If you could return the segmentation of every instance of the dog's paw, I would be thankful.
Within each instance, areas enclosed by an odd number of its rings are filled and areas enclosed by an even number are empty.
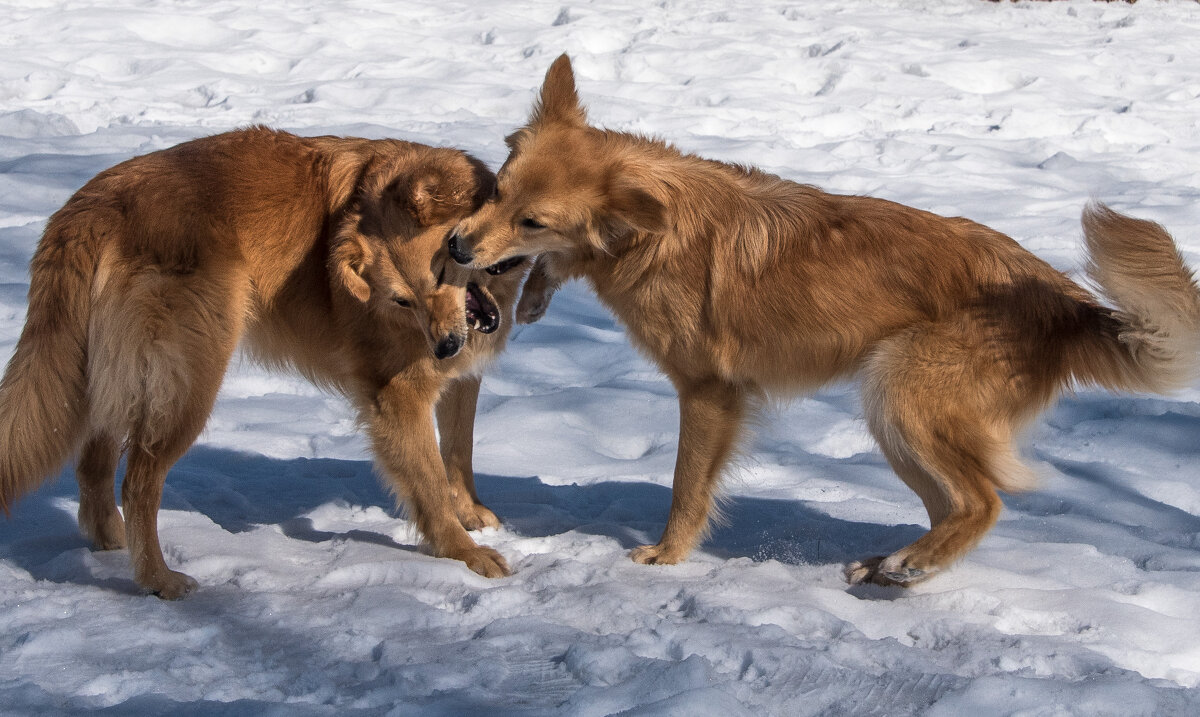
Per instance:
[[[511,571],[504,557],[494,549],[484,546],[476,546],[475,548],[453,557],[464,562],[474,572],[489,578],[497,578],[511,575]]]
[[[469,531],[480,530],[486,527],[499,528],[501,524],[497,516],[489,509],[481,504],[472,503],[456,509],[457,517],[464,528]]]
[[[629,555],[630,559],[637,563],[647,565],[671,565],[680,562],[685,556],[678,555],[660,544],[656,545],[643,545],[632,550]]]
[[[523,324],[534,323],[543,317],[548,309],[555,290],[549,287],[532,288],[527,284],[518,302],[515,312],[517,322]]]
[[[931,577],[936,571],[913,566],[901,555],[896,554],[889,556],[879,556],[849,563],[844,570],[845,580],[852,585],[870,583],[883,586],[893,586],[908,587]]]
[[[81,519],[80,526],[82,532],[92,543],[95,549],[99,551],[119,550],[127,547],[127,542],[124,523],[119,513],[114,510],[106,519],[96,521],[91,526]]]
[[[548,308],[549,302],[540,296],[535,299],[526,300],[526,296],[523,296],[516,310],[516,321],[520,324],[531,324],[541,319],[545,314]]]
[[[852,561],[846,565],[843,572],[846,582],[851,585],[857,585],[870,582],[875,573],[879,563],[884,559],[881,557],[870,558],[860,561]]]
[[[151,580],[142,583],[150,593],[164,600],[177,600],[185,597],[196,590],[199,586],[198,582],[186,574],[175,571],[168,570]]]

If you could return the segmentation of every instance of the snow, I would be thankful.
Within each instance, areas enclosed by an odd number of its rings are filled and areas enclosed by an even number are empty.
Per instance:
[[[0,526],[0,714],[377,715],[381,714],[640,715],[1180,715],[1200,712],[1200,389],[1164,399],[1084,392],[1064,399],[1029,435],[1027,454],[1044,481],[1038,493],[1008,497],[1000,524],[957,568],[909,590],[843,584],[841,562],[902,547],[924,530],[920,501],[892,474],[866,434],[854,386],[836,386],[766,412],[746,456],[727,481],[726,522],[688,562],[670,568],[633,565],[628,549],[657,539],[666,518],[678,416],[671,385],[630,347],[620,328],[583,286],[568,285],[539,324],[519,329],[483,383],[474,459],[481,496],[505,523],[477,536],[510,559],[515,575],[492,581],[424,553],[376,479],[349,406],[297,379],[236,361],[205,434],[170,474],[159,522],[167,562],[201,582],[198,594],[170,604],[137,592],[126,552],[92,553],[75,526],[76,488],[70,471],[23,500]],[[609,127],[655,134],[706,156],[747,163],[836,191],[867,193],[996,226],[1066,271],[1080,266],[1078,214],[1089,197],[1167,225],[1192,263],[1200,263],[1200,4],[901,0],[731,3],[717,0],[463,1],[176,2],[7,0],[0,72],[0,359],[9,356],[24,319],[28,261],[47,217],[92,175],[118,160],[255,121],[298,132],[393,136],[466,148],[497,167],[552,58],[570,51],[592,119]]]

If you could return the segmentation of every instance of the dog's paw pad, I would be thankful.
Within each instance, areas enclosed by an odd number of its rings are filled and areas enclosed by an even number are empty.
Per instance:
[[[903,584],[912,583],[924,579],[927,575],[926,571],[915,568],[905,568],[901,570],[893,570],[883,571],[881,574],[888,579],[896,583]]]
[[[937,570],[920,568],[909,564],[909,557],[902,557],[898,555],[892,555],[882,561],[877,570],[877,577],[894,584],[905,586],[917,583],[931,576]]]
[[[936,570],[923,569],[905,565],[905,559],[894,556],[879,556],[849,563],[844,570],[844,577],[850,585],[869,583],[882,586],[896,586],[907,587],[930,577]]]

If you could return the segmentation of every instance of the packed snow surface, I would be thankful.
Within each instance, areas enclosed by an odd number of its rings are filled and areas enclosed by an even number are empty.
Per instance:
[[[1200,390],[1153,398],[1083,392],[1067,397],[1030,432],[1026,454],[1043,478],[1039,492],[1009,497],[999,525],[958,567],[908,591],[843,584],[842,562],[902,547],[927,525],[921,503],[890,471],[865,430],[855,386],[835,386],[765,413],[746,457],[728,479],[727,522],[683,565],[637,566],[625,556],[634,545],[656,541],[667,516],[678,416],[671,384],[630,347],[621,328],[583,285],[568,285],[539,324],[519,329],[483,383],[474,459],[481,495],[505,523],[476,537],[508,557],[515,575],[491,581],[425,553],[379,483],[348,404],[297,379],[235,361],[205,435],[169,475],[160,523],[167,562],[199,579],[200,592],[174,603],[139,593],[125,552],[93,552],[77,531],[72,470],[21,501],[0,525],[0,713],[108,712],[113,714],[900,715],[1182,715],[1200,712]],[[603,126],[652,134],[705,156],[750,164],[837,192],[869,194],[993,225],[1067,272],[1082,265],[1077,216],[1090,197],[1166,225],[1195,265],[1200,256],[1200,2],[992,3],[975,0],[838,0],[740,3],[711,0],[284,2],[14,1],[0,3],[0,359],[9,356],[24,320],[29,260],[47,217],[93,174],[123,159],[207,134],[260,122],[296,132],[398,137],[468,149],[497,168],[506,156],[502,138],[523,122],[543,73],[559,52],[571,52],[590,117]]]

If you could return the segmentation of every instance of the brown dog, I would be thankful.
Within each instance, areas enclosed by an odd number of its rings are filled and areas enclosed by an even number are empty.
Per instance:
[[[258,127],[192,141],[128,161],[97,175],[52,216],[32,261],[27,322],[0,387],[0,504],[5,508],[56,470],[82,445],[79,469],[81,530],[101,549],[130,548],[137,583],[164,598],[180,598],[197,585],[190,577],[167,568],[158,543],[156,519],[166,472],[203,429],[234,347],[245,337],[251,355],[271,366],[288,367],[349,397],[360,411],[380,466],[436,555],[462,560],[487,577],[508,574],[505,560],[494,550],[476,545],[464,529],[498,522],[477,500],[471,476],[471,436],[480,364],[502,347],[508,328],[500,328],[502,313],[511,311],[522,272],[469,272],[447,260],[443,246],[447,231],[494,191],[494,177],[480,162],[461,152],[398,141],[299,137]],[[122,449],[129,456],[122,491],[124,521],[114,501],[114,471]],[[443,429],[444,466],[433,424],[435,402]]]
[[[686,155],[657,140],[588,126],[568,59],[564,54],[550,68],[529,122],[506,140],[512,153],[498,175],[498,195],[458,226],[449,249],[458,262],[480,267],[511,257],[541,254],[518,310],[526,318],[538,317],[555,285],[566,277],[584,277],[630,331],[634,342],[663,368],[680,394],[681,427],[670,516],[659,544],[635,548],[631,557],[639,563],[674,563],[686,558],[705,531],[718,479],[755,401],[766,394],[806,392],[841,377],[862,376],[868,424],[894,470],[923,499],[932,527],[925,536],[896,553],[847,566],[848,580],[909,585],[945,567],[968,551],[995,522],[1002,506],[996,491],[1028,489],[1034,480],[1012,451],[1013,435],[1073,382],[1126,390],[1166,391],[1190,379],[1200,336],[1200,294],[1170,237],[1158,226],[1093,206],[1083,216],[1093,278],[1116,308],[1111,308],[1002,234],[965,219],[945,218],[879,199],[833,195],[758,171]]]

